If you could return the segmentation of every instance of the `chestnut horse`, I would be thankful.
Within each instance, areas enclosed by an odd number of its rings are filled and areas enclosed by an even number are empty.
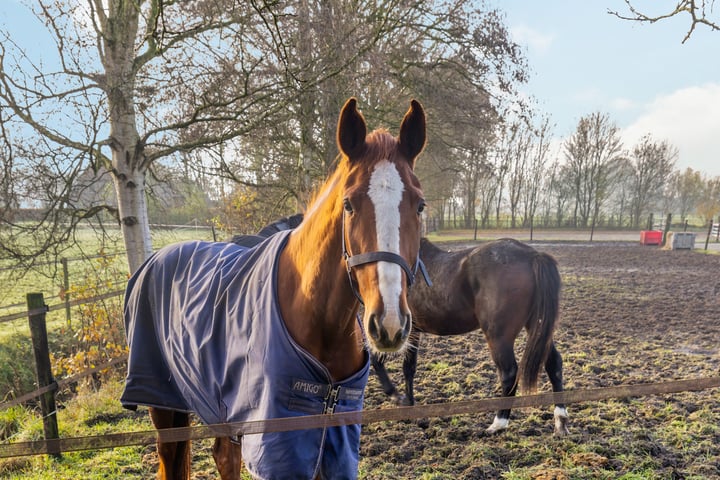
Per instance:
[[[207,424],[256,420],[361,409],[370,363],[366,345],[374,352],[400,351],[411,332],[412,319],[406,296],[418,264],[423,193],[412,168],[425,143],[425,114],[421,105],[413,100],[401,123],[397,139],[383,129],[370,133],[353,97],[341,109],[336,135],[340,154],[336,170],[316,194],[297,230],[278,233],[250,250],[230,243],[186,242],[161,249],[143,265],[129,281],[125,307],[126,330],[130,349],[127,384],[121,400],[128,409],[147,404],[156,429],[188,426],[190,411]],[[271,433],[216,439],[212,453],[222,479],[238,479],[243,462],[254,478],[352,478],[357,476],[360,425]],[[190,479],[190,441],[158,442],[159,479]],[[357,316],[361,300],[365,304],[362,319]]]
[[[559,311],[559,294],[561,282],[556,262],[551,256],[516,240],[501,239],[472,248],[451,252],[443,251],[423,237],[420,252],[432,282],[432,286],[420,283],[411,290],[409,300],[413,315],[414,330],[405,353],[403,368],[405,383],[405,395],[400,395],[390,379],[384,366],[385,356],[372,354],[372,363],[384,391],[402,405],[414,405],[413,385],[421,333],[440,335],[458,335],[481,329],[486,337],[491,356],[497,368],[503,396],[512,396],[516,393],[519,373],[521,389],[530,393],[536,390],[539,370],[544,365],[554,392],[563,391],[562,359],[553,341],[553,334]],[[557,404],[554,413],[554,433],[560,436],[567,433],[568,416],[564,405]],[[508,427],[510,409],[498,411],[492,424],[486,431],[493,434]],[[527,331],[527,340],[519,370],[514,351],[515,340],[523,328]]]

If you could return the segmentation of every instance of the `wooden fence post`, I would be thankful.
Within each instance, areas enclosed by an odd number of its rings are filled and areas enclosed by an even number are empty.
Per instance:
[[[708,232],[706,238],[705,245],[705,249],[707,252],[708,248],[709,239],[712,233],[713,223],[713,218],[711,217],[709,221]],[[719,218],[719,224],[720,222],[720,216]]]
[[[534,215],[531,215],[529,221],[530,219],[530,239],[531,243],[533,241],[534,227]]]
[[[665,247],[668,232],[669,232],[671,224],[672,219],[672,215],[673,214],[669,213],[667,215],[662,237],[661,245]]]
[[[37,375],[38,387],[42,388],[55,383],[52,373],[50,361],[45,315],[47,310],[42,293],[27,293],[28,315]],[[59,439],[59,433],[56,414],[55,389],[41,395],[40,399],[45,439]],[[52,451],[49,446],[48,452],[56,457],[60,457],[59,451]]]
[[[63,282],[65,307],[66,315],[66,319],[68,327],[71,328],[71,316],[70,297],[69,288],[70,290],[69,279],[69,273],[68,262],[67,258],[62,258],[61,262],[63,270]]]

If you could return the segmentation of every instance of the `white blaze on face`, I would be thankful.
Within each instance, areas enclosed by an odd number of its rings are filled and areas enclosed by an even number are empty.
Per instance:
[[[400,254],[400,205],[404,189],[401,177],[394,164],[384,159],[376,165],[371,177],[368,190],[368,194],[374,206],[375,210],[377,241],[378,250]],[[377,264],[379,283],[379,288],[385,308],[385,327],[390,337],[394,336],[401,327],[399,307],[402,288],[402,271],[400,266],[394,263],[381,261]]]

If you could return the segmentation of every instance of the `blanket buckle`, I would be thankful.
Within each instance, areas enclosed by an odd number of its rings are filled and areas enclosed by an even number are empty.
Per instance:
[[[330,388],[324,402],[323,411],[324,414],[333,414],[339,399],[340,388],[342,387],[338,386],[334,388]]]

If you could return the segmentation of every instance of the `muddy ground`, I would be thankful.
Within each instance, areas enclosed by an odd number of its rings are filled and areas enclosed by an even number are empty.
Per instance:
[[[513,410],[509,430],[491,437],[483,431],[493,420],[493,413],[364,425],[361,450],[361,478],[566,479],[610,478],[639,479],[720,479],[720,388],[698,392],[618,399],[569,405],[570,435],[562,438],[552,435],[552,407]],[[718,376],[720,368],[720,256],[685,250],[670,251],[634,243],[595,243],[538,243],[533,246],[553,255],[558,261],[563,282],[560,321],[554,338],[563,357],[566,389],[584,389],[629,384]],[[415,390],[417,403],[436,403],[499,396],[499,384],[481,332],[459,337],[425,337],[421,346]],[[366,394],[366,409],[393,407],[372,374]],[[401,380],[401,362],[397,359],[388,364],[396,383]],[[546,375],[542,374],[540,392],[551,391]],[[521,336],[515,348],[519,353],[525,338]]]

